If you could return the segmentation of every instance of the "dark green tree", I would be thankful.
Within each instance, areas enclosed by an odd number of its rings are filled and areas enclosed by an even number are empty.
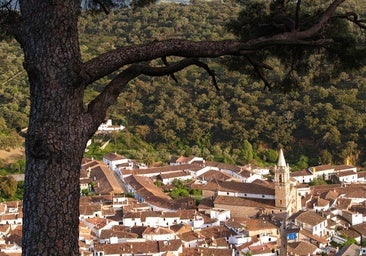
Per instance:
[[[331,164],[332,162],[332,156],[328,150],[323,150],[320,152],[319,159],[319,164]]]
[[[11,176],[0,176],[0,197],[4,199],[10,199],[15,195],[17,188],[17,181]]]
[[[244,160],[245,163],[250,163],[254,156],[253,152],[253,148],[251,144],[248,140],[245,140],[243,144],[243,147],[241,151],[241,155]]]
[[[330,1],[327,6],[317,7],[317,15],[308,17],[312,21],[303,26],[297,26],[298,22],[292,27],[281,21],[277,22],[279,29],[271,29],[272,33],[258,34],[259,29],[251,29],[270,22],[269,17],[261,14],[262,9],[254,6],[249,12],[258,15],[245,22],[242,31],[249,30],[248,37],[243,37],[239,40],[197,41],[178,39],[150,40],[142,44],[134,44],[137,34],[131,33],[125,41],[130,44],[113,49],[113,45],[103,45],[103,50],[111,49],[100,55],[83,61],[79,44],[78,20],[83,10],[79,7],[85,2],[78,0],[18,0],[0,0],[0,37],[5,38],[12,35],[19,43],[24,53],[24,67],[28,76],[31,105],[26,143],[26,170],[24,200],[23,238],[22,243],[23,255],[79,255],[78,243],[79,205],[80,190],[79,183],[79,170],[86,143],[105,119],[107,110],[115,103],[130,81],[141,75],[158,76],[172,75],[176,72],[193,65],[203,68],[209,74],[216,85],[215,76],[211,69],[198,58],[214,58],[227,55],[242,56],[270,88],[271,86],[261,74],[263,69],[269,67],[261,62],[261,55],[265,54],[267,49],[274,47],[290,46],[298,48],[308,47],[321,49],[325,46],[334,45],[339,49],[333,47],[335,53],[350,53],[344,49],[355,49],[350,47],[343,47],[340,42],[344,43],[350,34],[342,33],[346,38],[327,37],[331,33],[323,33],[338,25],[331,22],[335,16],[361,26],[365,25],[353,14],[335,12],[345,0]],[[92,83],[99,80],[106,81],[99,94],[84,105],[84,93]],[[92,6],[109,13],[107,1],[92,1]],[[291,68],[284,80],[289,82],[296,81],[295,69]],[[190,26],[188,22],[177,24],[174,30],[178,31],[184,26]],[[292,10],[296,22],[299,18],[297,8]],[[133,1],[133,8],[147,1]],[[222,124],[222,129],[227,129],[228,121]],[[162,64],[158,66],[153,60],[160,60]],[[299,55],[294,54],[296,60],[302,60]],[[226,156],[225,161],[229,162],[233,160]],[[110,75],[111,80],[102,79]],[[225,117],[226,113],[222,108],[221,112]],[[318,5],[311,2],[310,7]],[[297,1],[299,7],[302,1]],[[354,42],[349,40],[349,46]],[[264,18],[266,23],[260,22]],[[337,26],[334,31],[339,31]]]

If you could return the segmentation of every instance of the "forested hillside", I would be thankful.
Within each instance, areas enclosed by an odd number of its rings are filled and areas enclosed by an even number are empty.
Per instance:
[[[238,71],[230,71],[223,66],[224,59],[216,60],[208,60],[217,77],[219,90],[212,84],[211,78],[204,70],[197,68],[190,68],[176,74],[177,83],[173,77],[136,79],[120,97],[121,101],[110,110],[110,117],[115,122],[124,124],[130,133],[151,144],[157,150],[174,154],[197,155],[231,163],[244,164],[252,158],[248,153],[250,145],[256,153],[257,160],[271,160],[271,150],[284,146],[286,153],[286,157],[300,168],[309,165],[332,163],[343,163],[347,160],[353,164],[365,164],[366,128],[366,66],[360,69],[345,72],[331,63],[323,63],[315,54],[308,66],[309,73],[298,88],[284,92],[280,90],[265,90],[264,85],[247,74],[243,74]],[[85,16],[80,22],[81,43],[85,60],[119,45],[134,44],[150,40],[181,37],[200,40],[232,38],[225,25],[231,19],[235,18],[240,9],[239,5],[232,3],[203,3],[199,2],[193,5],[181,6],[172,4],[156,5],[134,10],[121,10],[110,13],[107,17],[103,15]],[[27,114],[29,110],[28,91],[25,74],[22,68],[21,49],[12,41],[0,43],[0,56],[2,60],[0,67],[0,148],[18,146],[21,140],[16,134],[27,125]],[[99,89],[98,82],[85,96],[85,101],[89,102]],[[361,8],[362,1],[355,1],[355,5],[365,12],[366,8]],[[276,68],[278,60],[273,58],[270,64]],[[116,143],[123,138],[117,136],[112,142]],[[149,155],[136,151],[142,157]],[[360,41],[365,40],[360,33]]]

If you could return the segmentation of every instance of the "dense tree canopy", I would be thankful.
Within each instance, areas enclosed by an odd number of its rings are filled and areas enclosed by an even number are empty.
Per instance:
[[[296,132],[292,108],[296,105],[292,94],[271,99],[273,103],[265,99],[268,109],[264,120],[258,123],[249,117],[251,112],[261,117],[261,112],[253,103],[259,99],[259,93],[249,93],[243,85],[260,87],[255,81],[234,84],[230,84],[218,92],[217,75],[203,58],[216,58],[224,56],[236,56],[246,60],[245,71],[249,66],[254,74],[264,82],[266,88],[276,89],[276,84],[288,83],[298,85],[301,77],[296,73],[302,66],[295,60],[302,60],[300,53],[316,62],[322,62],[324,57],[345,61],[351,58],[341,58],[344,51],[335,50],[332,57],[332,46],[324,56],[323,49],[338,43],[343,47],[347,40],[334,40],[332,31],[338,33],[342,24],[333,23],[334,18],[345,20],[359,27],[364,27],[364,21],[346,10],[345,0],[324,1],[322,5],[304,16],[312,21],[302,26],[303,16],[300,12],[308,1],[298,1],[292,6],[289,1],[272,1],[268,12],[257,12],[259,20],[250,26],[253,30],[250,38],[229,39],[215,33],[210,39],[187,38],[183,29],[190,26],[190,20],[182,18],[177,22],[172,19],[170,27],[157,36],[152,33],[140,43],[139,33],[144,21],[152,23],[159,18],[158,11],[152,11],[149,21],[145,15],[135,28],[137,33],[130,33],[113,45],[113,38],[95,47],[103,47],[104,53],[95,56],[83,54],[88,49],[81,49],[79,42],[79,28],[86,30],[87,25],[79,23],[81,1],[76,0],[60,1],[19,0],[19,8],[12,10],[11,0],[2,0],[0,12],[1,37],[12,35],[19,43],[24,53],[24,68],[28,76],[30,96],[29,120],[26,141],[26,176],[24,188],[23,255],[78,255],[78,227],[80,186],[79,181],[79,169],[87,141],[105,118],[110,107],[118,102],[119,95],[123,97],[122,105],[127,107],[128,121],[133,115],[141,114],[139,125],[151,126],[157,138],[170,147],[177,141],[175,132],[166,125],[175,126],[178,131],[191,131],[184,136],[187,141],[197,140],[197,146],[191,149],[202,149],[211,143],[211,138],[218,134],[223,146],[231,133],[239,137],[236,153],[241,151],[244,141],[250,141],[249,136],[263,136],[272,137],[274,143],[292,144],[293,140],[292,133]],[[172,80],[177,80],[175,73],[191,66],[199,68],[214,85],[203,88],[197,86],[200,76],[196,69],[191,69],[186,79],[197,81],[190,92],[183,93],[189,100],[181,98],[170,85],[157,84],[154,80],[140,84],[136,81],[128,88],[129,82],[143,75],[150,77],[168,76]],[[321,137],[323,144],[333,147],[341,140],[340,130],[333,125],[337,115],[328,103],[320,102],[315,112],[324,116],[315,127],[326,134]],[[357,153],[357,144],[349,140],[342,154],[349,157]],[[256,23],[260,25],[274,25],[278,30],[269,30],[270,33],[257,34]],[[226,161],[236,161],[230,154],[231,148],[226,146],[221,153]],[[239,116],[247,116],[250,130],[243,129],[240,121],[235,119]],[[94,90],[93,84],[98,81],[99,92],[84,98],[85,90]],[[318,55],[295,51],[304,48],[319,49]],[[108,13],[107,1],[93,1],[102,10]],[[283,21],[276,22],[278,12],[287,20],[295,21],[292,27]],[[191,112],[191,119],[184,120],[179,117],[178,111]],[[143,115],[150,113],[159,113],[161,117],[153,119]],[[114,29],[108,22],[101,22],[106,31]],[[277,118],[273,105],[281,111],[281,117]],[[280,129],[274,130],[263,129],[269,124]],[[274,54],[275,58],[270,63],[266,63],[267,57]],[[199,108],[194,108],[192,99],[199,101]],[[128,24],[132,24],[132,14],[126,17]],[[266,72],[272,68],[274,72],[269,78]],[[285,99],[293,102],[287,105],[281,104]],[[309,113],[306,109],[302,118],[304,121]],[[141,113],[142,107],[147,107],[150,111]],[[309,1],[309,8],[318,4]],[[137,102],[138,97],[144,97],[144,101]],[[282,49],[285,54],[275,55]],[[180,11],[186,7],[175,6]],[[203,127],[199,120],[207,122]],[[271,83],[277,79],[281,83]],[[324,83],[318,86],[330,86]],[[232,97],[239,94],[239,98]]]
[[[266,153],[267,148],[275,148],[280,144],[286,147],[289,159],[294,163],[299,161],[301,154],[309,157],[310,164],[331,163],[343,163],[347,152],[353,154],[352,159],[353,164],[362,164],[364,158],[363,154],[365,113],[363,108],[365,97],[365,72],[364,68],[354,70],[344,69],[329,61],[326,65],[321,61],[319,54],[313,54],[304,62],[307,68],[300,78],[300,91],[293,90],[284,94],[279,90],[263,91],[263,85],[257,81],[250,65],[244,61],[240,61],[241,72],[226,70],[220,63],[209,61],[211,68],[216,72],[220,88],[226,89],[218,91],[212,85],[210,76],[196,68],[190,68],[177,74],[178,84],[170,77],[152,78],[142,77],[132,82],[132,86],[119,97],[119,103],[111,108],[108,115],[116,122],[120,122],[128,126],[131,132],[152,144],[161,152],[157,155],[161,157],[168,151],[167,158],[172,154],[190,154],[195,146],[194,152],[209,159],[223,160],[223,149],[228,147],[230,157],[225,161],[242,163],[240,152],[243,141],[248,140],[252,143],[260,159],[267,160]],[[134,10],[128,9],[116,10],[107,15],[85,15],[79,22],[79,28],[83,57],[86,61],[102,53],[130,43],[142,43],[146,38],[163,39],[175,35],[194,40],[226,38],[234,38],[233,34],[227,31],[225,23],[241,11],[241,6],[232,2],[220,4],[221,8],[216,8],[218,3],[200,2],[196,4],[177,8],[174,4],[156,5]],[[4,60],[2,78],[4,91],[21,90],[20,93],[3,94],[13,98],[8,101],[3,100],[3,108],[15,99],[22,103],[7,116],[5,111],[0,113],[4,115],[9,132],[4,135],[4,142],[14,145],[15,132],[25,127],[29,110],[29,102],[25,73],[21,66],[22,56],[17,45],[10,41],[1,43],[2,55],[11,52]],[[135,158],[151,162],[151,151],[138,142],[137,151],[121,152]],[[85,102],[89,102],[103,87],[108,78],[99,81],[86,91]],[[276,75],[285,74],[274,55],[265,62],[274,67]],[[362,1],[351,3],[357,12],[364,10]],[[356,32],[358,42],[363,42],[364,38],[362,32],[352,27]],[[223,148],[219,151],[215,150],[214,145]],[[280,81],[276,76],[272,81]],[[139,153],[138,148],[146,148]]]

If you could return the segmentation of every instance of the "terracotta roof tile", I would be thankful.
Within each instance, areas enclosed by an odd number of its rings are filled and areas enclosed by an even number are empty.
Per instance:
[[[103,159],[106,159],[110,161],[115,161],[119,160],[128,159],[124,156],[116,153],[109,153],[105,155],[104,154]]]
[[[107,239],[112,237],[125,238],[138,238],[139,236],[138,234],[126,231],[117,230],[113,229],[103,229],[101,232],[100,237],[98,238],[103,239]]]
[[[89,205],[84,204],[79,206],[80,215],[91,216],[95,214],[95,212],[97,212],[101,211],[101,207],[103,206],[96,204],[87,204]]]
[[[313,175],[308,169],[303,169],[303,170],[291,172],[290,175],[292,177],[297,177]]]
[[[366,222],[352,226],[352,228],[356,230],[364,236],[366,236]]]
[[[330,205],[330,202],[327,200],[320,198],[319,197],[316,201],[316,206],[321,207],[325,207]]]
[[[134,242],[127,242],[115,244],[96,244],[95,247],[97,251],[104,251],[104,255],[115,254],[152,254],[171,251],[174,252],[180,249],[182,245],[180,240],[170,240],[168,241],[156,241]]]
[[[293,253],[296,255],[314,255],[317,249],[318,248],[314,245],[305,241],[302,241],[298,242],[288,243],[287,248],[289,253]]]
[[[8,233],[10,230],[10,225],[8,224],[0,224],[0,232],[4,234]]]
[[[335,171],[342,171],[340,172],[348,170],[352,170],[352,171],[356,169],[356,167],[355,166],[347,165],[335,165],[334,167]]]
[[[197,171],[201,169],[202,169],[202,167],[198,165],[187,164],[183,164],[181,165],[168,166],[149,168],[145,169],[125,170],[123,172],[124,175],[142,175],[153,174],[157,175],[159,174],[172,172],[183,171],[191,170],[192,171]]]
[[[351,199],[343,198],[338,198],[336,202],[336,205],[337,209],[348,209],[350,206],[352,202],[352,200]]]
[[[347,170],[347,171],[338,172],[337,175],[339,177],[343,177],[348,176],[357,175],[357,173],[351,170]]]
[[[268,208],[275,209],[275,202],[274,200],[256,199],[252,199],[236,197],[226,196],[217,196],[215,200],[214,201],[214,205],[220,204],[221,205],[235,205],[239,206],[256,207]]]
[[[326,220],[326,219],[317,213],[316,213],[312,211],[302,211],[304,212],[300,212],[300,213],[296,218],[297,221],[308,224],[312,226],[318,225],[320,223]]]
[[[142,235],[155,235],[170,234],[174,234],[174,231],[170,230],[169,228],[159,227],[153,228],[155,227],[147,227],[149,228],[145,229]]]
[[[110,169],[104,164],[100,164],[100,165],[92,169],[90,173],[90,176],[95,183],[94,188],[95,192],[99,194],[119,194],[123,192],[123,190],[118,181],[116,177]]]
[[[193,188],[197,188],[202,190],[219,191],[236,192],[252,194],[259,194],[274,195],[275,193],[274,187],[274,183],[267,182],[258,180],[255,181],[251,183],[247,183],[231,181],[223,181],[209,182],[205,184],[196,183],[191,186]]]
[[[198,175],[198,179],[208,181],[214,181],[218,180],[220,181],[224,181],[229,179],[232,178],[231,176],[222,172],[214,170],[210,170],[206,172],[199,176]]]
[[[225,226],[224,225],[220,225],[220,226],[209,227],[201,230],[197,232],[202,236],[206,238],[215,238],[228,237],[232,235],[235,235],[236,233]]]
[[[241,223],[245,225],[246,230],[251,231],[257,231],[261,230],[276,229],[277,231],[277,226],[270,222],[262,219],[246,219],[245,221],[241,221]]]
[[[179,238],[180,239],[184,242],[196,241],[196,240],[200,239],[200,238],[199,234],[193,231],[189,231],[187,232],[181,233],[177,235]]]
[[[163,173],[159,175],[162,180],[167,179],[177,178],[181,177],[190,176],[190,173],[186,171],[175,171],[177,172]]]
[[[330,165],[318,165],[320,166],[316,166],[309,168],[312,169],[310,170],[315,169],[316,172],[330,170],[334,170],[334,166]]]

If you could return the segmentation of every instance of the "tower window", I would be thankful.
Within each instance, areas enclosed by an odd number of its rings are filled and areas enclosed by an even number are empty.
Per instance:
[[[279,178],[279,182],[282,183],[282,175],[280,173]]]

